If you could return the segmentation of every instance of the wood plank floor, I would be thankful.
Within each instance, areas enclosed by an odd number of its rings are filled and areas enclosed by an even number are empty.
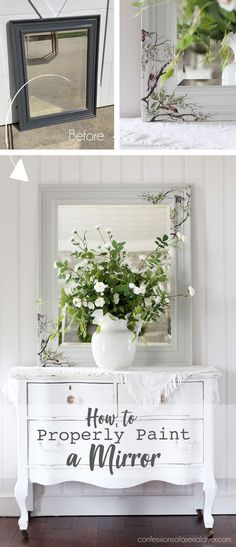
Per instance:
[[[16,518],[0,518],[0,547],[20,546],[28,544],[29,547],[138,547],[144,545],[183,545],[189,547],[195,545],[206,545],[206,536],[204,527],[202,522],[197,520],[195,516],[133,516],[127,517],[118,516],[114,517],[53,517],[31,518],[29,526],[29,540],[25,541],[19,531]],[[236,546],[236,515],[215,516],[215,531],[214,544]],[[177,541],[168,541],[164,538],[181,538]],[[228,541],[221,539],[228,537]],[[201,536],[202,541],[198,541]],[[151,537],[155,539],[146,539]]]

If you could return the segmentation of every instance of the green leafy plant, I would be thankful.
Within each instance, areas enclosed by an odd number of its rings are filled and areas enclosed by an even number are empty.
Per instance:
[[[221,55],[222,63],[223,67],[228,62],[230,54],[226,39],[227,35],[231,32],[236,33],[236,11],[227,11],[221,8],[215,0],[185,0],[184,9],[182,21],[178,21],[178,32],[180,39],[177,48],[177,52],[182,49],[184,43],[189,47],[195,44],[199,44],[205,48],[206,54],[206,58],[210,63],[212,59],[212,46],[215,42],[220,44],[218,55]],[[194,30],[192,25],[193,15],[198,13],[198,18]]]
[[[173,76],[175,68],[187,49],[193,46],[200,46],[205,53],[206,59],[209,63],[216,59],[216,57],[220,56],[223,69],[230,59],[230,50],[227,43],[227,37],[230,32],[236,33],[236,10],[228,11],[222,8],[216,0],[185,0],[183,8],[183,14],[182,18],[178,23],[178,41],[176,49],[168,63],[168,67],[160,76],[159,83],[162,87],[166,81]],[[139,0],[134,2],[134,6],[138,7],[142,10],[162,2],[158,0]],[[216,43],[220,45],[216,54],[213,50],[213,45]]]
[[[171,249],[178,246],[180,240],[178,236],[174,237],[166,234],[156,238],[153,251],[140,256],[135,266],[126,250],[126,243],[118,241],[114,238],[110,230],[105,231],[98,225],[97,230],[101,239],[101,243],[97,249],[93,249],[89,246],[86,232],[82,235],[75,230],[71,241],[74,249],[68,260],[56,262],[59,278],[63,280],[64,286],[61,290],[61,297],[60,301],[61,307],[70,318],[72,322],[76,322],[78,326],[78,334],[81,340],[86,342],[91,339],[90,328],[97,313],[104,315],[109,314],[113,317],[126,320],[128,328],[137,336],[142,325],[156,321],[168,308],[172,297],[169,293],[168,283],[169,275],[169,268],[171,257]]]

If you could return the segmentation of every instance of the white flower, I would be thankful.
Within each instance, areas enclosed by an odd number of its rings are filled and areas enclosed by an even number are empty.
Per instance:
[[[53,265],[54,268],[57,269],[58,269],[57,262],[56,260]]]
[[[137,286],[133,289],[134,293],[134,294],[138,295],[141,294],[141,290],[140,287]]]
[[[195,289],[191,286],[188,287],[189,294],[192,298],[195,294]]]
[[[140,292],[141,294],[145,294],[146,290],[146,288],[144,284],[141,284],[140,288]]]
[[[95,225],[95,227],[93,227],[97,230],[100,230],[101,228],[101,226],[99,225]]]
[[[80,259],[80,261],[75,265],[74,270],[76,272],[77,272],[83,267],[86,265],[87,265],[88,261],[87,259]]]
[[[165,288],[163,284],[159,283],[159,289],[161,292],[165,292]]]
[[[140,287],[137,286],[133,283],[129,283],[129,288],[133,289],[134,293],[134,294],[138,295],[141,294],[145,294],[146,288],[144,284],[143,285],[142,283]]]
[[[146,306],[148,307],[152,306],[152,298],[150,297],[148,298],[146,298],[145,301],[144,300]]]
[[[112,233],[110,228],[106,228],[105,232],[106,231],[109,235],[110,234]]]
[[[218,3],[220,7],[226,11],[230,12],[236,9],[236,0],[218,0]]]
[[[88,305],[87,300],[83,300],[83,302],[82,303],[85,308],[89,306]]]
[[[98,293],[103,293],[104,291],[104,290],[109,286],[103,283],[104,282],[99,282],[97,281],[94,286],[95,291]]]
[[[95,310],[92,314],[92,317],[94,317],[93,322],[93,324],[100,325],[102,324],[104,318],[103,313],[104,312],[100,309]]]
[[[70,243],[74,244],[75,242],[74,236],[73,238],[72,236],[69,240]]]
[[[98,308],[102,308],[104,306],[105,302],[105,301],[103,297],[98,297],[95,302],[95,306]]]
[[[78,308],[80,308],[82,304],[81,300],[79,298],[75,297],[73,300],[73,305]]]
[[[89,302],[88,304],[88,308],[91,310],[94,310],[95,306],[93,302]]]
[[[165,298],[165,303],[168,304],[170,303],[170,299],[169,298]]]
[[[155,302],[157,305],[160,304],[161,300],[161,298],[162,297],[158,296],[155,298]]]
[[[183,244],[186,240],[186,236],[183,235],[179,232],[176,233],[177,238],[183,242]]]
[[[139,255],[139,257],[138,257],[140,261],[144,261],[146,258],[146,256],[144,255]]]
[[[141,294],[145,294],[145,290],[146,290],[144,286],[139,287],[135,286],[134,290],[134,294],[138,295]]]
[[[110,249],[111,246],[109,242],[103,244],[101,249],[103,250],[107,250]]]
[[[70,273],[67,273],[65,277],[65,281],[69,281],[70,279]]]
[[[119,302],[119,300],[120,298],[118,293],[115,293],[113,297],[114,304],[118,304]]]
[[[71,282],[68,286],[65,287],[65,291],[68,296],[71,296],[76,289],[77,291],[77,284],[75,282]]]

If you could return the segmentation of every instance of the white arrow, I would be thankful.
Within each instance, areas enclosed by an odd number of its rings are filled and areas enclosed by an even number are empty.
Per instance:
[[[7,132],[8,122],[9,117],[12,106],[15,100],[19,94],[24,88],[26,86],[33,81],[45,77],[57,77],[67,81],[70,83],[72,82],[69,79],[63,76],[56,74],[43,74],[30,79],[26,82],[21,87],[16,93],[10,103],[7,113],[5,124],[5,140],[6,148],[9,149]],[[14,168],[13,172],[10,176],[10,178],[24,182],[28,182],[28,177],[22,159],[15,163],[12,156],[9,156]]]

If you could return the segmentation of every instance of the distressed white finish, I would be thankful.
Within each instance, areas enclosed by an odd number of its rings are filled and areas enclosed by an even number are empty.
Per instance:
[[[192,234],[193,264],[193,285],[197,291],[193,303],[193,363],[212,365],[224,371],[220,386],[221,403],[235,404],[236,382],[235,368],[236,350],[236,285],[235,211],[236,193],[235,177],[236,167],[236,158],[217,156],[136,156],[97,157],[57,156],[24,157],[25,166],[31,182],[22,184],[9,180],[12,165],[8,157],[0,158],[0,220],[1,228],[0,337],[1,386],[5,384],[9,370],[14,364],[27,365],[36,364],[36,345],[37,251],[35,243],[37,239],[38,184],[91,184],[121,184],[121,192],[124,185],[133,183],[147,189],[150,184],[168,185],[182,183],[192,185],[193,195]],[[84,512],[103,510],[104,514],[115,513],[121,504],[124,514],[129,512],[130,504],[139,512],[148,514],[153,506],[154,495],[156,512],[162,511],[166,514],[175,514],[177,509],[184,514],[192,512],[192,507],[201,505],[201,494],[198,488],[173,486],[157,482],[139,486],[129,490],[109,491],[86,485],[70,484],[43,489],[38,486],[35,496],[35,514],[50,514],[52,506],[60,514],[70,511],[70,503],[76,506],[79,496],[83,495]],[[229,406],[220,414],[221,404],[216,410],[219,427],[215,438],[216,476],[221,478],[213,513],[235,513],[236,496],[235,467],[236,438],[235,425],[235,408]],[[16,463],[16,434],[15,411],[1,394],[0,417],[0,436],[2,440],[0,448],[0,514],[10,515],[17,514],[18,510],[14,501],[13,492],[17,474]]]
[[[70,381],[71,373],[67,376],[65,371],[63,381],[54,369],[49,369],[42,375],[37,376],[30,366],[27,375],[24,370],[21,378],[21,370],[13,372],[12,377],[17,376],[16,382],[17,398],[16,410],[17,414],[17,426],[18,477],[15,490],[16,499],[20,509],[19,528],[26,531],[28,524],[27,504],[26,500],[30,484],[53,485],[70,481],[81,482],[107,488],[130,488],[154,479],[177,485],[187,485],[197,483],[202,483],[205,495],[203,512],[205,528],[213,528],[212,509],[216,492],[216,484],[214,476],[214,403],[215,385],[218,375],[217,371],[212,372],[202,366],[202,373],[192,373],[192,377],[177,389],[174,401],[169,400],[161,405],[162,413],[156,406],[150,419],[149,407],[140,405],[135,409],[138,420],[123,436],[117,448],[122,453],[130,453],[146,452],[150,454],[160,451],[162,456],[154,467],[149,466],[143,469],[138,465],[121,467],[110,475],[108,466],[100,467],[96,465],[92,473],[89,467],[89,454],[91,442],[99,446],[100,439],[89,441],[80,441],[72,446],[70,438],[64,439],[71,432],[77,432],[81,435],[83,431],[90,430],[83,419],[85,407],[98,408],[99,414],[104,413],[104,405],[100,409],[101,400],[106,403],[105,414],[114,415],[121,419],[124,401],[120,395],[125,388],[121,383],[112,382],[105,374],[95,381],[85,372],[76,371],[77,380]],[[179,431],[183,429],[188,432],[189,440],[167,440],[163,444],[147,438],[143,441],[138,440],[136,430],[159,431],[164,427],[166,431]],[[71,452],[78,453],[82,460],[80,466],[74,468],[66,466],[66,461]],[[40,431],[57,431],[55,440],[44,438]],[[195,392],[193,403],[194,413],[189,405],[188,389],[192,393],[192,387]],[[106,422],[98,427],[106,439],[107,426]],[[43,408],[46,418],[42,419],[38,399],[44,401]],[[126,410],[132,411],[133,400],[127,400]],[[180,402],[182,410],[177,419],[175,412]],[[110,435],[116,431],[118,423],[110,427]],[[106,450],[113,441],[108,440],[105,444]],[[78,399],[81,391],[82,411]],[[130,514],[137,512],[131,505]],[[82,501],[79,512],[83,514]],[[58,415],[58,399],[60,399],[60,407]],[[74,507],[72,514],[79,513]],[[34,505],[30,498],[30,509]],[[155,367],[151,373],[155,376]],[[156,513],[155,506],[151,512]]]
[[[91,15],[95,14],[101,16],[100,41],[98,76],[98,92],[97,107],[112,105],[114,101],[113,63],[114,43],[114,0],[110,1],[109,8],[105,50],[104,53],[104,66],[102,72],[102,65],[107,9],[107,0],[68,0],[65,4],[64,0],[33,0],[33,3],[40,14],[43,18],[58,17],[70,17]],[[0,3],[0,84],[0,125],[4,125],[6,121],[7,112],[15,92],[14,85],[13,66],[10,41],[7,25],[10,20],[27,19],[38,19],[37,14],[27,0],[2,0]],[[17,106],[16,100],[12,107],[12,111],[9,116],[9,123],[18,121]]]

